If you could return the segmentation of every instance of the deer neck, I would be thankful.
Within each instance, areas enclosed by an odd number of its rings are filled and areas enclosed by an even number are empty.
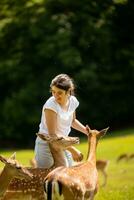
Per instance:
[[[53,156],[54,162],[54,166],[57,167],[62,166],[66,166],[66,162],[63,152],[58,152],[58,154],[54,155]]]
[[[94,164],[96,164],[96,147],[97,143],[96,136],[92,136],[88,139],[89,141],[89,145],[88,154],[87,161],[89,161],[93,163]]]
[[[57,167],[62,166],[66,166],[66,162],[63,150],[59,148],[59,149],[52,148],[50,145],[51,152],[53,157],[54,162],[54,166]]]
[[[6,168],[6,166],[1,173],[0,176],[0,196],[1,196],[5,193],[12,178],[12,175],[10,174]]]

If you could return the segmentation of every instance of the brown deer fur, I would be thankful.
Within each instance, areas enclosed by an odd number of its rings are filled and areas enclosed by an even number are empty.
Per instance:
[[[88,149],[88,153],[87,160],[77,165],[70,167],[59,167],[49,173],[45,179],[45,186],[47,194],[47,200],[54,200],[58,199],[71,200],[84,200],[88,199],[93,200],[96,193],[98,189],[98,174],[96,166],[96,147],[99,139],[107,132],[108,128],[100,131],[95,130],[91,130],[89,127],[88,141],[88,145],[89,145]]]
[[[21,179],[32,180],[32,175],[26,168],[19,164],[19,163],[16,159],[16,153],[15,153],[9,158],[8,159],[2,156],[0,156],[0,161],[2,161],[5,165],[0,175],[0,199],[3,199],[5,193],[12,179],[16,177],[19,181]]]
[[[129,154],[126,153],[119,155],[117,159],[117,163],[122,160],[126,160],[127,161],[129,156],[127,155]]]
[[[56,166],[52,166],[52,167],[48,169],[40,168],[30,168],[32,167],[27,168],[28,171],[33,174],[33,176],[32,180],[28,180],[26,179],[20,180],[17,178],[13,179],[9,185],[9,186],[7,189],[7,191],[3,199],[0,200],[20,200],[18,199],[25,200],[45,200],[44,185],[44,179],[48,173],[54,169],[55,167]],[[80,140],[76,137],[67,137],[57,136],[57,138],[52,138],[48,136],[45,138],[44,139],[51,143],[52,141],[54,144],[54,141],[58,144],[62,146],[63,143],[63,148],[66,148],[70,146],[70,145],[77,144],[79,141]],[[57,165],[59,166],[58,163]],[[59,160],[59,157],[58,158]]]
[[[102,185],[100,186],[105,186],[107,182],[107,175],[108,177],[107,172],[106,170],[109,162],[109,160],[97,160],[96,163],[97,170],[101,171],[104,177],[104,180]]]

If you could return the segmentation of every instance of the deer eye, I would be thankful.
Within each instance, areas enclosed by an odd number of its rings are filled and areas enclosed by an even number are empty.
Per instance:
[[[59,137],[58,140],[63,140],[64,138],[63,137]]]
[[[16,166],[17,169],[21,169],[21,166]]]

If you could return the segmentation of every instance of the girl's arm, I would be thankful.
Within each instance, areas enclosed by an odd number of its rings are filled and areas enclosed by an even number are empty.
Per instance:
[[[45,109],[45,111],[46,123],[48,130],[49,135],[54,136],[56,135],[57,118],[57,114],[53,111],[49,109]],[[54,160],[54,166],[58,167],[59,166],[66,166],[66,161],[64,157],[63,150],[59,147],[56,145],[56,146],[52,144],[49,144],[50,149]]]
[[[56,130],[55,132],[56,128],[57,120],[57,115],[55,111],[54,113],[54,111],[49,109],[45,109],[44,112],[46,120],[46,123],[49,135],[52,135],[50,136],[55,135],[56,135]]]
[[[74,128],[74,129],[79,131],[85,134],[86,136],[88,134],[88,130],[86,126],[85,126],[80,122],[76,119],[76,114],[74,111],[73,119],[71,127]],[[79,150],[74,147],[70,146],[72,147],[70,147],[66,150],[69,150],[72,154],[74,161],[77,161],[78,162],[82,160],[83,159],[83,155]]]
[[[86,126],[84,126],[81,122],[76,119],[76,114],[74,113],[73,117],[73,121],[71,126],[73,127],[71,128],[75,128],[74,129],[79,131],[85,134],[86,136],[88,134],[88,130]]]

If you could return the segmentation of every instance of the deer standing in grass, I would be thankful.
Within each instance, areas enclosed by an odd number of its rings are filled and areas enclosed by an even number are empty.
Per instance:
[[[134,153],[128,154],[129,153],[125,153],[120,155],[119,155],[117,159],[117,163],[122,160],[129,161],[133,159],[134,157]]]
[[[117,163],[122,160],[128,161],[128,157],[129,157],[127,153],[126,153],[119,155],[116,161],[117,161]]]
[[[58,199],[71,200],[84,200],[88,199],[93,200],[96,193],[97,193],[98,187],[98,172],[96,166],[96,147],[99,139],[106,134],[108,128],[104,129],[100,131],[95,130],[91,130],[89,127],[88,141],[88,145],[89,145],[88,149],[88,153],[87,160],[77,165],[70,167],[59,167],[49,173],[45,179],[45,189],[47,193],[47,200],[54,200]]]
[[[107,174],[106,170],[109,162],[109,160],[97,160],[96,162],[96,166],[97,170],[101,171],[104,177],[104,180],[102,186],[105,186],[107,182]]]
[[[2,171],[0,175],[0,199],[3,199],[4,197],[4,195],[12,179],[16,177],[16,178],[21,179],[33,180],[32,179],[32,175],[26,168],[19,164],[19,163],[16,159],[16,153],[15,153],[9,158],[8,159],[0,155],[0,161],[4,163],[5,165],[5,166]]]
[[[55,167],[56,166],[52,166],[52,167],[48,169],[40,168],[27,168],[28,171],[33,174],[33,176],[32,180],[26,180],[28,179],[20,180],[16,178],[12,180],[7,189],[7,191],[3,199],[1,200],[19,200],[17,199],[26,200],[45,200],[44,187],[44,179],[48,173],[54,169]],[[58,145],[62,148],[69,148],[69,146],[75,144],[79,143],[79,141],[78,137],[72,137],[58,136],[54,138],[53,136],[53,138],[50,136],[43,136],[44,141],[45,140],[46,140],[51,143],[56,143],[56,145]],[[42,137],[42,135],[41,135],[40,134],[37,136]],[[57,162],[56,164],[59,166]],[[60,159],[59,157],[58,159]],[[56,156],[55,157],[56,159]]]
[[[130,160],[134,159],[134,153],[132,153],[128,156],[128,160]]]

